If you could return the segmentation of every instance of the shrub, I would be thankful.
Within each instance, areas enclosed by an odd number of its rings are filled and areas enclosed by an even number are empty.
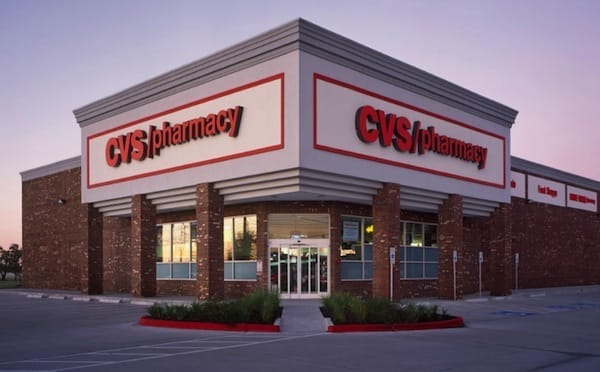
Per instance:
[[[163,319],[164,317],[164,306],[161,304],[156,303],[151,306],[147,310],[150,317],[158,319]]]
[[[396,309],[394,305],[390,300],[386,298],[377,297],[375,298],[370,298],[366,300],[367,318],[369,322],[376,323],[384,323],[389,324],[394,322],[395,317]]]
[[[406,323],[423,322],[451,318],[447,314],[445,308],[440,315],[438,305],[426,305],[422,304],[416,305],[412,303],[397,305],[385,298],[374,298],[364,299],[345,293],[337,293],[322,299],[323,306],[321,310],[325,316],[330,317],[335,324],[360,323]]]
[[[417,307],[416,305],[412,303],[408,303],[408,304],[401,305],[398,311],[399,321],[402,322],[411,323],[418,322],[419,318],[418,319]]]
[[[195,302],[190,305],[189,311],[189,315],[188,316],[190,321],[205,321],[206,317],[204,311],[204,305],[198,302]]]
[[[281,311],[279,293],[274,291],[264,291],[262,303],[261,316],[262,321],[266,323],[273,323],[280,315]]]
[[[234,312],[229,309],[231,305],[227,302],[220,301],[212,299],[203,303],[203,310],[205,321],[223,323],[232,323],[238,321],[242,321],[237,319],[232,319],[232,313]]]
[[[350,294],[342,292],[340,293],[336,293],[322,299],[323,305],[322,311],[328,316],[331,317],[332,321],[337,324],[350,323],[363,323],[367,321],[368,309],[366,303],[361,299]]]
[[[356,323],[365,323],[367,319],[367,307],[365,301],[357,297],[350,297],[348,304],[348,308],[347,317],[349,322]]]
[[[348,318],[350,303],[352,296],[351,294],[340,292],[342,293],[336,293],[329,296],[323,298],[323,303],[326,312],[329,317],[331,317],[332,321],[337,324],[341,324],[349,322]]]
[[[155,304],[147,309],[149,316],[156,319],[175,320],[185,320],[224,323],[257,323],[272,324],[276,318],[280,316],[281,312],[279,294],[275,292],[271,292],[264,290],[258,290],[248,295],[236,300],[230,301],[225,301],[209,300],[203,303],[195,302],[190,305],[181,305]]]

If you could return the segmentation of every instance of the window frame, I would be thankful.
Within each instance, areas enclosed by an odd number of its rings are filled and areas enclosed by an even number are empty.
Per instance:
[[[373,263],[373,246],[372,237],[370,243],[365,241],[366,220],[369,220],[372,227],[373,225],[373,217],[367,216],[343,215],[341,217],[342,223],[340,241],[340,273],[341,281],[373,281],[373,271],[372,267]],[[360,244],[360,258],[351,260],[347,259],[343,259],[342,252],[342,245],[345,241],[343,240],[344,228],[343,228],[345,220],[359,222],[360,224],[359,230],[360,232],[359,240]],[[360,263],[361,269],[361,278],[344,278],[343,275],[344,270],[343,269],[344,263],[349,264],[356,264]],[[366,244],[371,246],[371,259],[366,259],[365,248]],[[368,265],[370,265],[370,270],[371,276],[368,278],[366,274]],[[353,241],[347,241],[350,242],[354,242],[352,246],[359,245]]]
[[[245,281],[250,282],[258,280],[257,264],[258,260],[258,246],[257,242],[258,228],[258,219],[256,214],[243,214],[245,215],[228,216],[223,218],[223,247],[224,269],[224,281]],[[236,227],[235,219],[243,218],[243,234],[245,234],[247,230],[247,220],[249,217],[255,220],[254,227],[255,225],[254,236],[251,242],[251,255],[254,255],[255,259],[245,260],[240,260],[235,258],[236,244],[235,236],[236,232],[235,225]],[[254,278],[236,278],[236,266],[244,264],[250,267],[253,263],[254,273]],[[231,230],[232,234],[231,239],[231,260],[226,259],[225,255],[226,253],[225,245],[227,241],[225,234],[226,219],[231,219]],[[228,272],[231,272],[231,277],[228,277]],[[230,264],[230,270],[227,269]]]
[[[156,256],[156,280],[179,280],[188,281],[197,279],[197,271],[198,267],[197,262],[197,221],[193,220],[186,220],[188,221],[169,222],[156,224],[157,242],[156,247],[157,251]],[[173,251],[174,247],[173,240],[173,230],[175,224],[188,224],[190,232],[189,234],[188,249],[189,261],[185,261],[175,262]],[[158,251],[159,248],[164,249],[162,245],[163,241],[163,231],[159,232],[159,228],[164,229],[165,226],[169,226],[170,231],[169,252],[169,262],[158,261],[159,256]],[[174,269],[174,264],[188,264],[188,277],[173,277]],[[159,266],[168,266],[168,277],[158,277]]]
[[[439,280],[439,224],[435,223],[409,220],[402,220],[402,243],[400,247],[399,262],[399,267],[400,271],[399,275],[401,280]],[[421,241],[420,245],[407,245],[407,224],[416,224],[421,225]],[[425,226],[435,226],[435,245],[424,245],[426,240],[425,231]],[[409,264],[421,264],[421,277],[409,277],[407,268]],[[421,260],[407,260],[407,252],[409,248],[412,249],[418,248],[421,252]],[[426,249],[437,249],[437,261],[427,260]],[[427,271],[426,267],[433,264],[437,264],[437,276],[426,276]]]

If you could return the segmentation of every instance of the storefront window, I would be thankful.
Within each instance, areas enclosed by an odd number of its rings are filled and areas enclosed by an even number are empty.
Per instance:
[[[246,216],[225,217],[224,222],[224,267],[226,280],[256,280],[256,273],[257,247],[256,242],[257,220],[255,215],[248,215]]]
[[[158,225],[156,229],[157,237],[156,257],[157,261],[157,279],[196,279],[196,253],[197,249],[196,234],[196,222],[183,222],[181,223],[171,223]]]
[[[400,249],[400,273],[402,278],[407,279],[432,279],[438,277],[438,254],[437,225],[431,224],[408,222],[402,222],[403,230],[403,240],[404,244]]]
[[[340,249],[341,263],[341,272],[342,280],[368,280],[372,279],[372,248],[373,224],[371,218],[357,217],[349,217],[342,217],[342,241]]]

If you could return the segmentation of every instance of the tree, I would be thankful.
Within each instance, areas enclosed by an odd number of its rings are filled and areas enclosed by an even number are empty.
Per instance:
[[[16,244],[11,244],[8,250],[3,249],[0,245],[0,280],[6,280],[7,273],[13,273],[15,276],[15,278],[20,277],[22,270],[22,249]]]
[[[8,266],[10,252],[9,250],[5,250],[1,245],[0,247],[0,280],[4,281],[9,270],[9,264]]]
[[[22,250],[18,244],[12,244],[9,249],[11,253],[9,263],[9,270],[14,274],[15,278],[21,278],[22,268]]]

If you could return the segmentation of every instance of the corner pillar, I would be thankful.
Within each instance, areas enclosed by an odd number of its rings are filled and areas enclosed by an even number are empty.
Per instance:
[[[512,236],[511,213],[511,204],[501,204],[493,213],[490,217],[490,292],[491,296],[503,296],[511,294],[512,266],[512,249],[511,242]]]
[[[86,227],[86,243],[87,249],[83,250],[81,289],[82,293],[93,295],[103,294],[103,217],[101,212],[91,204],[85,204],[87,224]]]
[[[133,195],[132,200],[131,227],[131,246],[132,250],[131,263],[132,270],[131,275],[131,292],[133,296],[140,297],[152,297],[156,296],[157,287],[156,282],[156,247],[157,243],[156,222],[156,211],[150,200],[143,195]]]
[[[372,210],[374,227],[373,240],[373,269],[372,292],[373,297],[381,297],[390,298],[391,287],[390,270],[390,248],[399,248],[401,242],[400,203],[400,185],[390,183],[386,183],[377,193],[373,198]],[[392,269],[394,270],[392,278],[392,283],[399,277],[398,273],[399,267],[396,263]],[[392,296],[395,301],[397,296]],[[397,289],[398,285],[392,286]]]
[[[220,299],[224,298],[224,268],[223,245],[223,231],[224,203],[223,198],[213,184],[207,183],[196,185],[196,208],[197,230],[197,275],[196,290],[198,299]]]
[[[464,291],[463,287],[465,262],[465,251],[463,239],[463,196],[452,193],[442,204],[439,209],[438,218],[439,228],[438,232],[439,246],[439,257],[438,280],[439,297],[443,299],[454,299],[456,290],[456,298],[462,298]],[[457,253],[456,269],[454,269],[453,254],[455,250]],[[454,284],[456,277],[456,288]]]

